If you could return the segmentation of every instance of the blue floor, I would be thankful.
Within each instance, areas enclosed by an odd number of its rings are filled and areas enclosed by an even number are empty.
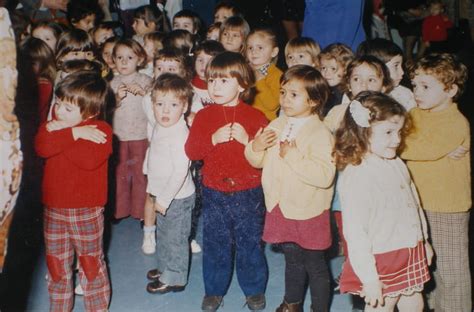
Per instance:
[[[112,292],[110,311],[200,311],[200,306],[204,292],[204,288],[202,280],[202,253],[193,255],[189,282],[184,292],[162,295],[153,295],[146,293],[145,288],[147,283],[146,274],[149,269],[154,268],[155,261],[153,256],[144,255],[141,250],[142,234],[138,221],[130,218],[112,226],[112,236],[107,256],[109,269],[111,274]],[[268,246],[266,252],[269,268],[269,279],[266,293],[267,303],[266,311],[273,311],[278,307],[282,300],[284,292],[284,254],[272,252]],[[28,311],[48,311],[48,296],[45,278],[47,271],[43,255],[35,272],[32,289],[28,302]],[[248,311],[243,296],[235,276],[228,292],[224,299],[224,305],[218,311]],[[344,312],[351,311],[351,298],[347,295],[334,295],[330,311]],[[333,274],[337,276],[341,267],[342,258],[334,258],[330,263]],[[76,296],[74,311],[84,311],[82,297]],[[305,305],[305,311],[309,311],[310,298],[308,293]],[[198,243],[201,238],[198,234]]]

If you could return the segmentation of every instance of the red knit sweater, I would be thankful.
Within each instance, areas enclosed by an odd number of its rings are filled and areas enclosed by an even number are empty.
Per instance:
[[[87,140],[80,139],[75,141],[72,134],[72,127],[50,132],[46,131],[46,123],[41,125],[35,140],[35,147],[39,156],[46,159],[42,188],[42,201],[47,207],[62,208],[80,208],[102,206],[107,202],[107,180],[108,158],[112,151],[112,129],[105,121],[89,120],[77,126],[96,125],[98,129],[106,133],[107,142],[103,144],[97,144]]]
[[[203,180],[203,184],[208,187],[223,192],[231,192],[245,190],[257,187],[261,185],[261,171],[252,167],[245,158],[244,153],[245,146],[235,140],[213,146],[211,139],[213,134],[221,127],[230,122],[236,122],[241,124],[247,132],[251,141],[259,128],[267,126],[268,122],[264,114],[258,110],[242,102],[236,106],[232,107],[227,107],[220,105],[213,105],[207,106],[197,113],[190,131],[185,147],[186,153],[191,160],[203,160],[204,164],[202,170]]]
[[[423,22],[422,29],[422,37],[424,42],[435,42],[446,41],[448,38],[448,34],[447,30],[452,27],[453,27],[453,23],[449,20],[447,16],[442,15],[438,15],[434,16],[432,15],[425,18]]]

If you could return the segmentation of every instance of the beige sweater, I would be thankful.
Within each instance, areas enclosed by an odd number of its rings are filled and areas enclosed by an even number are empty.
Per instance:
[[[264,191],[267,210],[271,211],[278,204],[285,218],[297,220],[306,220],[319,215],[330,208],[333,192],[333,183],[335,172],[335,167],[331,156],[333,145],[332,135],[320,120],[318,116],[314,115],[303,125],[296,136],[296,148],[289,151],[282,159],[279,155],[279,143],[263,152],[254,152],[252,148],[253,140],[246,145],[245,156],[252,166],[263,169],[262,176],[262,184]],[[287,122],[287,116],[281,116],[269,124],[268,128],[273,129],[279,136]]]

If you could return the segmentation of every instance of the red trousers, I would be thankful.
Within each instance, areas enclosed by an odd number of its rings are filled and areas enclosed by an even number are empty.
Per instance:
[[[80,283],[84,291],[84,302],[86,311],[107,311],[110,299],[110,285],[105,264],[102,243],[104,226],[103,207],[68,209],[46,208],[44,214],[44,230],[47,264],[49,273],[48,284],[48,289],[50,297],[50,311],[72,311],[74,295],[72,279],[74,274],[72,268],[75,252],[80,263],[79,274]]]

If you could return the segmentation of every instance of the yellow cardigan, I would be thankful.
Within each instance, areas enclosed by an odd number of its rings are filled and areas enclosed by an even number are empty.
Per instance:
[[[245,149],[245,155],[250,164],[257,168],[263,168],[262,177],[262,185],[264,190],[266,207],[268,211],[272,211],[274,207],[278,204],[285,218],[297,220],[305,220],[319,215],[330,208],[333,192],[333,183],[335,172],[335,166],[332,160],[333,138],[329,131],[320,120],[318,116],[314,115],[305,123],[296,136],[296,148],[289,151],[283,159],[279,155],[279,143],[263,152],[254,152],[252,148],[252,141],[248,143]],[[287,116],[281,116],[269,124],[268,128],[273,129],[279,136],[287,122]]]
[[[453,160],[446,155],[461,145],[470,149],[470,132],[468,120],[459,112],[456,103],[444,110],[437,112],[431,112],[415,108],[410,112],[415,130],[405,139],[405,147],[401,155],[403,159],[407,160],[407,164],[419,193],[423,208],[428,211],[445,213],[467,212],[471,207],[470,153],[460,160]]]
[[[280,107],[279,100],[280,78],[282,75],[282,71],[273,64],[271,64],[268,70],[268,74],[263,78],[256,82],[256,89],[257,93],[252,104],[253,107],[263,112],[270,121],[276,118],[278,110]]]

